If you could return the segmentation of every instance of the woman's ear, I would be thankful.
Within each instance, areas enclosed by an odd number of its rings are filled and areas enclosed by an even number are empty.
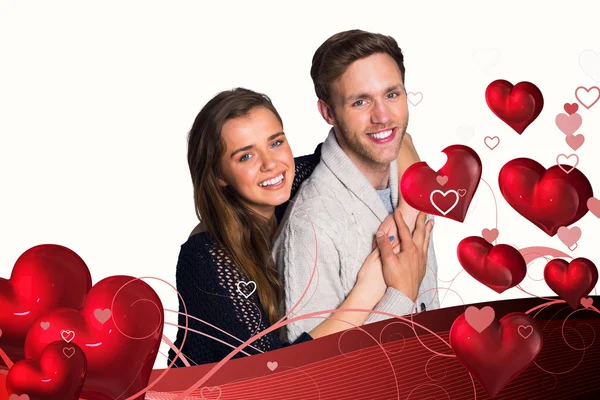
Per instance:
[[[228,185],[226,181],[219,177],[218,179],[217,177],[219,185],[222,187],[227,187]]]

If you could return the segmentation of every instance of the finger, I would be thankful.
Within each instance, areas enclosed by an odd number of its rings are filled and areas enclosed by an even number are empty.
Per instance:
[[[394,257],[396,257],[392,250],[392,246],[388,238],[383,231],[378,231],[376,235],[377,235],[377,240],[378,248],[383,263],[392,261]]]
[[[419,212],[416,222],[416,227],[413,233],[413,239],[416,245],[420,248],[423,246],[425,235],[425,229],[426,213],[422,212]]]
[[[430,240],[431,231],[432,231],[434,224],[434,220],[432,219],[426,224],[424,240],[423,247],[423,253],[425,258],[427,257]]]
[[[401,249],[400,250],[400,246],[399,244],[394,246],[393,245],[393,250],[394,254],[399,254]]]
[[[410,231],[405,221],[399,208],[394,209],[394,217],[396,224],[398,228],[398,232],[400,237],[400,245],[401,251],[408,247],[412,243],[414,244]]]

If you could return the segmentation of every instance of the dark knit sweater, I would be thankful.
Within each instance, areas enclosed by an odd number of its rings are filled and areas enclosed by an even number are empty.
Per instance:
[[[255,290],[250,296],[254,286],[244,283],[250,281],[239,267],[232,262],[224,249],[213,240],[206,231],[191,236],[181,247],[176,270],[176,281],[177,289],[185,301],[188,316],[188,328],[211,336],[229,344],[225,344],[196,332],[188,331],[182,352],[192,365],[218,362],[247,339],[270,326]],[[302,183],[312,172],[319,162],[321,146],[320,144],[313,154],[295,158],[295,176],[292,186],[291,199]],[[284,347],[290,344],[283,341],[276,332],[271,332],[257,340],[233,358],[251,355]],[[288,202],[276,207],[275,215],[279,222],[283,216]],[[184,328],[179,328],[174,345],[179,349],[183,340]],[[308,334],[303,333],[293,344],[313,339]],[[180,314],[178,320],[180,326],[186,326],[185,316]],[[227,332],[226,333],[194,319],[191,315]],[[185,366],[178,357],[173,367],[181,367]],[[170,350],[168,364],[176,357],[174,351]],[[185,313],[181,299],[179,299],[179,313]]]

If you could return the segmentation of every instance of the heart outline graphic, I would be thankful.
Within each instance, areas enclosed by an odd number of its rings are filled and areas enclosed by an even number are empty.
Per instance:
[[[596,86],[593,86],[589,88],[589,89],[582,86],[580,86],[576,89],[575,94],[575,96],[579,103],[583,105],[587,109],[589,109],[597,103],[600,99],[600,88]],[[596,98],[589,106],[582,101],[579,97],[579,93],[580,89],[586,90],[585,91],[587,96],[593,89],[598,92],[598,96]]]
[[[484,143],[490,150],[494,150],[499,144],[500,142],[500,138],[497,136],[492,137],[488,136],[487,135],[484,139]],[[490,142],[494,142],[493,146],[490,146],[489,142],[488,144],[488,138]]]
[[[62,330],[61,329],[60,334],[62,338],[65,342],[70,343],[75,337],[75,332],[70,330]],[[67,337],[70,337],[70,339],[67,339]]]
[[[568,174],[574,170],[577,166],[579,163],[579,157],[575,154],[574,153],[569,155],[568,157],[566,154],[562,154],[557,155],[556,160],[556,162],[560,169],[564,171],[564,172]],[[572,167],[568,171],[564,168],[563,167],[559,160],[561,156],[566,158],[568,160],[572,158],[570,157],[574,157],[576,160],[575,164],[571,166],[570,164],[564,164]]]
[[[430,201],[433,206],[442,214],[445,216],[446,215],[454,209],[457,205],[459,201],[460,197],[459,193],[455,190],[449,190],[445,193],[440,190],[434,190],[430,195]],[[452,206],[446,211],[445,212],[441,210],[435,202],[434,203],[433,197],[435,193],[439,193],[443,195],[444,199],[448,194],[455,194],[456,196],[456,200]]]
[[[256,283],[253,281],[246,282],[244,281],[240,281],[236,283],[237,291],[243,296],[247,299],[256,291]],[[250,285],[250,284],[254,285],[254,287],[249,294],[246,295],[240,288],[240,284],[242,284],[246,287]]]
[[[517,330],[518,330],[519,335],[525,339],[529,338],[533,333],[534,331],[534,329],[532,325],[519,325]],[[523,330],[528,330],[529,332],[526,336],[521,332]]]

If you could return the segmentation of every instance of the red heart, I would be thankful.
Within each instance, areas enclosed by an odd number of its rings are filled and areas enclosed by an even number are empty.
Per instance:
[[[45,347],[38,360],[25,359],[14,364],[7,375],[6,382],[9,394],[27,394],[33,400],[73,399],[78,400],[83,386],[86,373],[86,359],[84,353],[78,346],[66,344],[61,340],[52,343]]]
[[[67,307],[81,310],[87,293],[92,286],[90,272],[84,261],[74,252],[66,247],[50,244],[34,246],[26,251],[17,259],[9,280],[0,278],[0,328],[2,332],[0,339],[0,346],[14,362],[24,358],[24,342],[28,331],[36,319],[45,312],[57,307]],[[4,365],[1,359],[0,365]]]
[[[527,271],[527,265],[523,257],[520,252],[511,246],[505,244],[493,245],[483,238],[475,236],[464,238],[458,245],[457,252],[459,262],[470,275],[481,283],[495,291],[501,293],[507,289],[515,286],[523,280]]]
[[[567,112],[570,116],[578,111],[578,104],[576,103],[571,103],[573,104],[567,103],[565,103],[563,109],[564,107],[565,112]]]
[[[594,288],[598,280],[598,270],[593,262],[585,258],[576,258],[569,263],[562,259],[554,259],[547,263],[544,272],[544,278],[549,287],[569,304],[574,309],[578,309],[581,299],[586,297]]]
[[[38,323],[33,325],[25,339],[25,355],[29,358],[37,358],[47,344],[61,339],[61,330],[74,331],[74,337],[69,345],[76,344],[83,350],[87,359],[87,375],[81,396],[89,400],[100,400],[120,398],[128,398],[147,386],[161,340],[164,320],[163,309],[160,299],[151,287],[141,280],[127,276],[110,276],[93,285],[87,296],[82,311],[64,308],[55,309],[43,315],[40,319],[50,322],[50,326],[46,331]],[[111,309],[111,318],[102,323],[93,315],[97,309]],[[141,394],[135,399],[143,399],[145,395]]]
[[[553,237],[561,226],[569,226],[583,217],[588,212],[587,203],[588,199],[593,196],[592,187],[585,175],[575,168],[570,169],[568,174],[556,164],[547,170],[541,165],[535,161],[527,158],[519,158],[510,161],[503,166],[499,174],[499,187],[504,198],[516,211],[549,235]]]
[[[494,114],[516,131],[518,134],[522,134],[525,129],[538,117],[542,110],[544,102],[542,93],[535,85],[529,82],[521,82],[514,86],[509,82],[505,80],[496,80],[488,85],[485,94],[486,101],[488,106]]]
[[[541,350],[542,346],[542,337],[534,319],[523,313],[514,312],[507,315],[498,321],[494,319],[486,329],[479,333],[467,322],[464,313],[457,317],[450,330],[450,344],[457,358],[485,389],[489,396],[493,398],[515,377],[531,365]]]
[[[438,172],[434,171],[424,162],[418,162],[408,167],[402,176],[400,184],[401,193],[405,200],[411,207],[430,214],[447,217],[459,222],[463,222],[472,199],[478,187],[482,171],[482,166],[480,158],[474,150],[467,146],[461,145],[452,145],[443,150],[447,157],[447,162]],[[438,175],[447,176],[447,181],[442,187],[437,179]],[[446,212],[445,216],[440,210]],[[458,203],[454,204],[458,197]]]

